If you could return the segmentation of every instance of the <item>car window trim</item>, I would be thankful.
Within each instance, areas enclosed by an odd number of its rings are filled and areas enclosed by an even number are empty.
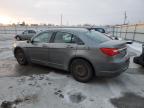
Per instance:
[[[79,39],[80,39],[80,40],[83,44],[84,46],[84,43],[79,37],[74,34],[67,32],[60,31],[56,31],[52,37],[50,43],[56,43],[54,42],[55,38],[55,37],[58,32],[71,34],[71,36],[72,34],[71,43],[66,43],[69,44],[78,44],[78,42],[74,43],[72,43],[72,39],[74,36]]]

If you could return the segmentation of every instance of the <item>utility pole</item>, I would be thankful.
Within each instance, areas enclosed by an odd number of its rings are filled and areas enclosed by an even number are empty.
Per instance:
[[[60,24],[62,27],[63,23],[63,14],[61,14],[60,17]]]
[[[125,10],[124,17],[124,21],[122,25],[121,23],[120,32],[120,36],[121,38],[122,30],[123,25],[127,24],[126,23],[127,17],[126,11]]]
[[[127,16],[127,14],[125,10],[124,17],[124,26],[126,24]]]

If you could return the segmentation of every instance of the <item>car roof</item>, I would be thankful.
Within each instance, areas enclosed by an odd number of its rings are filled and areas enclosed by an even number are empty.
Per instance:
[[[87,29],[85,28],[51,28],[48,30],[46,31],[52,31],[57,32],[57,31],[70,33],[75,35],[79,37],[85,44],[86,45],[95,45],[96,44],[95,41],[93,41],[87,36],[86,35],[87,32],[91,32]]]
[[[88,31],[86,28],[51,28],[46,31],[57,31],[66,32],[78,34],[84,33]]]

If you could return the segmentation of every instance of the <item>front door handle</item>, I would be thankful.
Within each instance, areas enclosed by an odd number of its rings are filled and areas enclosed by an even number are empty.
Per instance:
[[[66,49],[67,48],[75,48],[71,45],[67,45]]]

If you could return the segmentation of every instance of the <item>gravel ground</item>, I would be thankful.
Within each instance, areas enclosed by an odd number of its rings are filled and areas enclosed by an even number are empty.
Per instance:
[[[38,65],[34,65],[22,66],[18,65],[12,54],[12,46],[13,40],[9,38],[0,39],[0,97],[0,107],[3,108],[116,108],[144,108],[144,72],[143,67],[132,63],[132,58],[138,54],[138,53],[129,48],[129,53],[131,57],[131,61],[129,69],[124,73],[118,77],[114,78],[96,78],[91,82],[84,84],[85,83],[80,83],[76,81],[72,78],[70,74],[63,71]]]

